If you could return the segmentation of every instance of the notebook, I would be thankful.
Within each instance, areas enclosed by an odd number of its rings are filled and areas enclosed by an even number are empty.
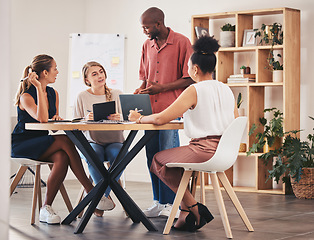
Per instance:
[[[139,112],[140,111],[142,115],[148,115],[152,114],[152,110],[149,95],[147,94],[123,94],[119,95],[121,106],[123,118],[124,120],[128,120],[129,111],[131,110],[135,110],[135,108],[137,108]]]
[[[108,101],[110,102],[106,102],[93,104],[93,109],[94,121],[107,120],[109,115],[112,114],[116,113],[115,105],[115,101]]]

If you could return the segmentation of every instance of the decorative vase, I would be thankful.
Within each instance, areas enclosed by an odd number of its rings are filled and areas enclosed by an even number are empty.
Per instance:
[[[276,83],[283,82],[283,70],[273,70],[273,82],[278,82]]]
[[[235,45],[235,32],[233,31],[221,31],[220,34],[220,39],[219,44],[220,42],[221,47],[234,47]]]
[[[245,75],[246,74],[250,74],[251,73],[250,69],[251,71],[250,67],[247,66],[244,70]]]
[[[247,151],[247,147],[246,143],[240,143],[239,152],[246,152]]]
[[[270,151],[270,150],[274,150],[280,148],[282,144],[282,138],[276,137],[275,136],[275,140],[272,146],[270,147],[268,144],[266,139],[265,138],[266,142],[263,148],[263,152],[266,153]]]
[[[303,173],[299,182],[295,182],[294,179],[291,178],[291,183],[293,191],[296,197],[300,199],[314,199],[314,168],[302,168],[303,172]]]

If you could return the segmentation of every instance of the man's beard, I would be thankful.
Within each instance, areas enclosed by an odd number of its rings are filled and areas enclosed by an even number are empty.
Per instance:
[[[150,38],[150,40],[157,40],[157,33],[153,33]]]

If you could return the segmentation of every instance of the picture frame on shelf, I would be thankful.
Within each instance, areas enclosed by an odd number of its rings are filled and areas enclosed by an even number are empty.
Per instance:
[[[199,38],[202,36],[209,36],[208,28],[207,28],[196,26],[195,28],[195,32],[198,39]]]
[[[253,29],[245,29],[244,32],[243,38],[243,42],[242,46],[244,47],[251,46],[257,46],[257,40],[255,36],[255,30]]]

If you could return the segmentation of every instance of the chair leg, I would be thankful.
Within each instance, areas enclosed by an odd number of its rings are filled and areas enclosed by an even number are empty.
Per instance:
[[[254,231],[254,230],[244,210],[229,181],[225,173],[223,172],[218,172],[217,174],[225,189],[228,195],[243,221],[249,232],[250,231]]]
[[[192,175],[191,176],[190,191],[193,197],[195,198],[196,189],[197,185],[198,175],[199,177],[199,172],[197,171],[193,171]]]
[[[214,191],[217,203],[222,220],[225,231],[227,238],[233,238],[229,222],[225,206],[222,195],[221,190],[219,184],[218,178],[216,174],[217,173],[210,173],[210,176]]]
[[[40,165],[36,165],[35,178],[34,183],[33,198],[32,202],[31,219],[31,224],[33,225],[35,222],[35,213],[37,201],[38,193],[38,188],[40,184]]]
[[[175,218],[176,212],[177,214],[178,209],[183,197],[186,190],[191,176],[193,172],[194,171],[184,171],[184,173],[183,175],[178,189],[176,195],[172,208],[171,212],[164,229],[163,234],[169,234],[171,227]]]
[[[84,194],[84,190],[85,192],[84,187],[81,187],[80,191],[77,198],[76,205],[76,206],[82,201]],[[78,214],[78,218],[81,218],[84,212],[84,210],[83,210]]]
[[[65,203],[68,210],[70,213],[73,209],[73,208],[70,200],[64,185],[65,184],[61,183],[59,190]],[[48,165],[51,170],[53,166],[52,165],[52,164],[50,164]]]
[[[21,165],[12,182],[10,186],[10,196],[12,195],[14,191],[21,179],[28,167],[26,166]]]
[[[38,207],[39,213],[42,206],[42,199],[41,184],[41,179],[40,177],[38,184],[38,188],[36,189],[38,189],[37,193],[38,203]]]
[[[63,182],[60,186],[60,189],[59,189],[64,201],[69,212],[71,212],[73,209],[72,205],[66,190],[64,185]]]
[[[200,201],[204,206],[205,204],[205,174],[204,172],[200,172]]]

